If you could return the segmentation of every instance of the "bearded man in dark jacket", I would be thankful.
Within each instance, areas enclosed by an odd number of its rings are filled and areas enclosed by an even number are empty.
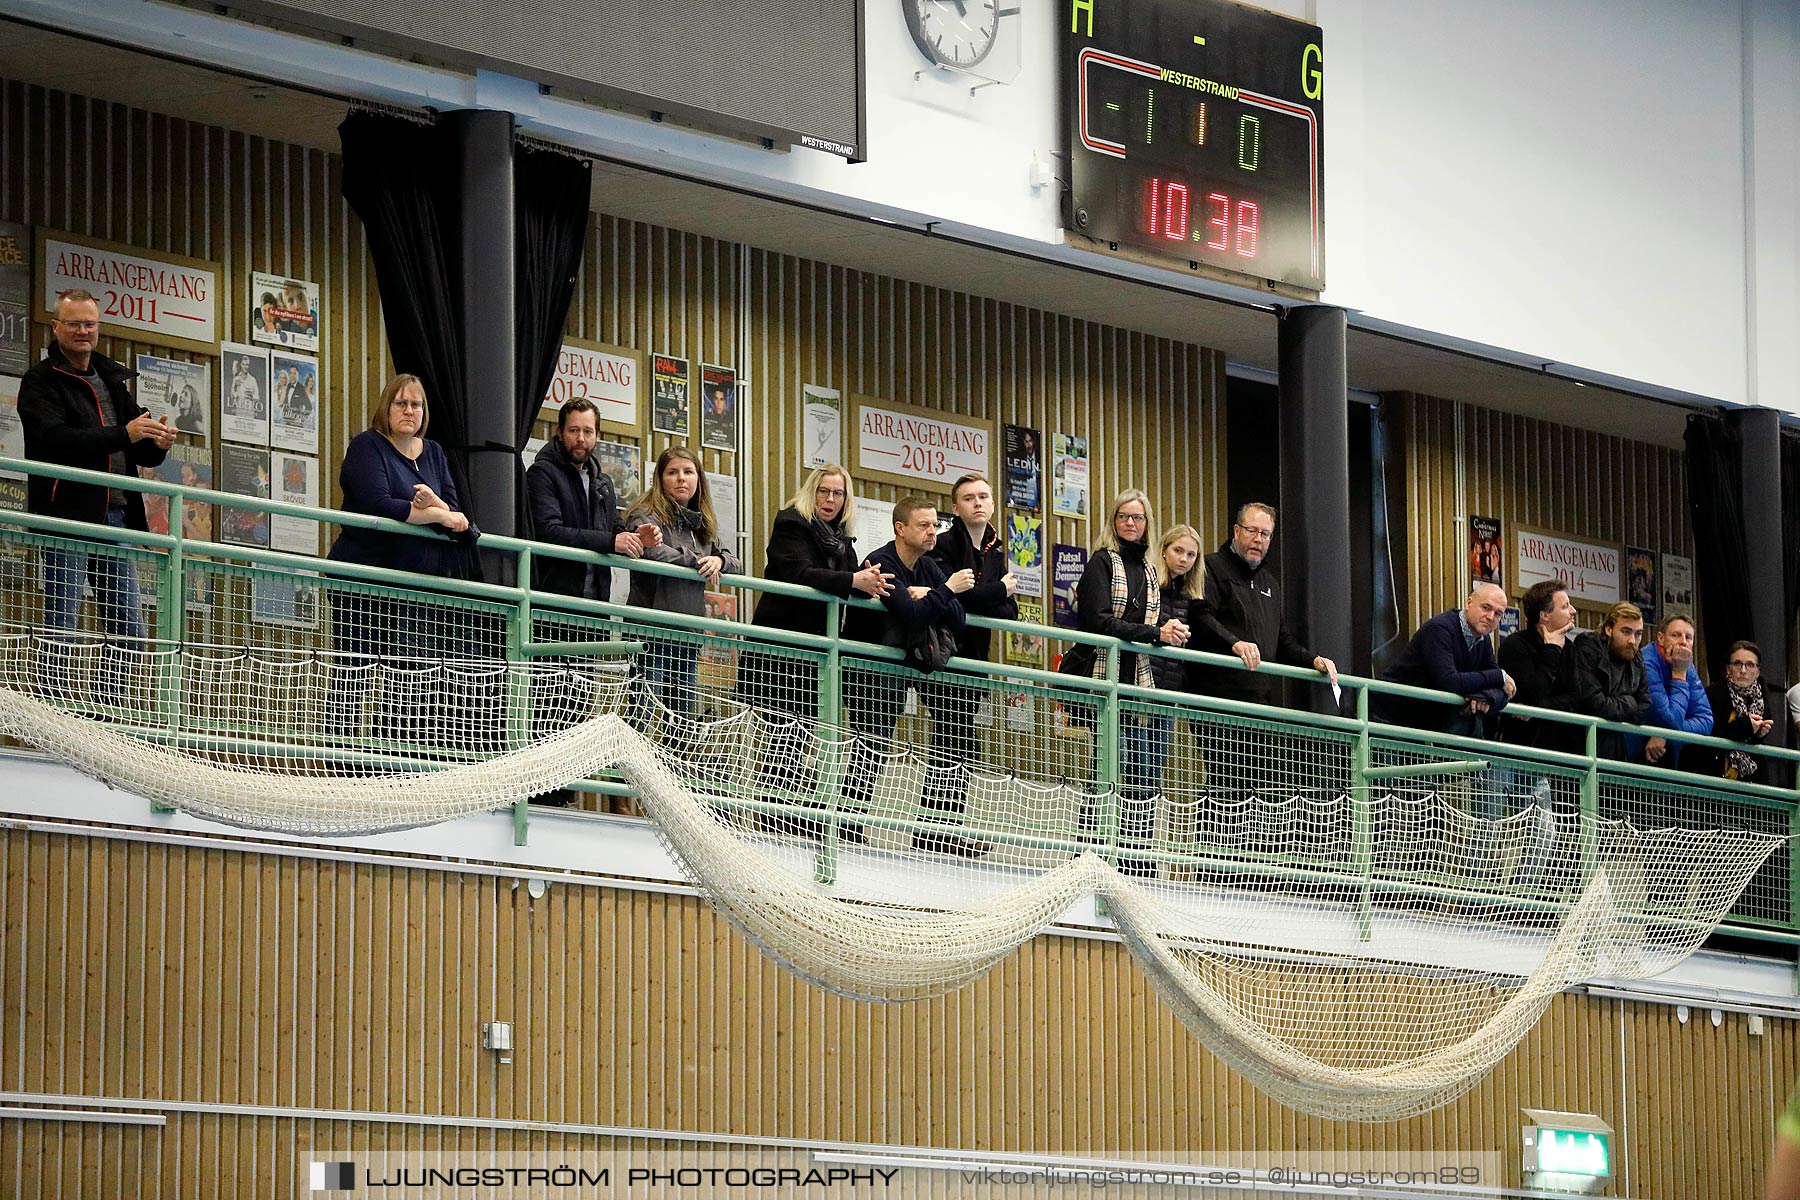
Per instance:
[[[1216,552],[1206,557],[1204,592],[1201,602],[1191,610],[1190,621],[1196,636],[1189,648],[1238,656],[1247,670],[1193,665],[1188,674],[1188,688],[1200,694],[1261,704],[1276,704],[1279,678],[1255,673],[1264,660],[1318,670],[1336,683],[1335,662],[1306,648],[1291,634],[1286,623],[1279,580],[1265,565],[1275,528],[1275,510],[1269,505],[1252,502],[1239,509],[1230,539]]]
[[[566,402],[558,413],[558,433],[539,452],[526,475],[528,501],[535,534],[539,540],[605,554],[639,557],[645,548],[660,544],[660,530],[648,523],[629,531],[621,519],[615,490],[610,480],[599,470],[592,454],[597,441],[598,414],[593,402],[581,397]],[[608,567],[537,555],[533,560],[532,588],[601,601],[610,600],[611,572]]]
[[[1578,637],[1565,650],[1552,707],[1626,724],[1641,724],[1651,707],[1650,685],[1640,649],[1645,628],[1642,611],[1630,603],[1622,602],[1611,607],[1599,633]],[[1578,726],[1563,726],[1550,739],[1540,735],[1539,745],[1580,754],[1585,750],[1585,731]],[[1621,760],[1627,758],[1624,734],[1601,730],[1596,738],[1599,757]]]

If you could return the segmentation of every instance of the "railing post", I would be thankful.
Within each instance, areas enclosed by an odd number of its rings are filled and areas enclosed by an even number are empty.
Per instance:
[[[1101,710],[1096,725],[1096,786],[1105,788],[1105,802],[1098,831],[1104,856],[1116,866],[1118,858],[1118,835],[1120,820],[1120,798],[1121,702],[1118,689],[1119,669],[1123,649],[1098,650],[1106,655],[1105,678],[1107,687],[1101,698]]]
[[[179,731],[183,693],[184,666],[180,648],[185,641],[185,536],[184,529],[185,495],[169,496],[169,533],[175,542],[168,550],[159,573],[155,637],[159,645],[173,650],[158,675],[159,702],[165,726],[175,735]],[[152,800],[150,809],[155,813],[174,812],[173,806]],[[147,657],[152,664],[162,661],[159,657]]]
[[[820,847],[815,860],[815,880],[827,887],[835,882],[839,836],[842,765],[839,761],[838,738],[821,738],[817,776],[818,798],[826,813]],[[821,667],[818,685],[818,706],[819,724],[829,729],[840,726],[843,718],[841,623],[842,603],[837,597],[827,597],[825,632],[831,643]]]
[[[1796,796],[1796,804],[1789,811],[1789,840],[1787,845],[1789,878],[1788,891],[1789,912],[1786,924],[1790,930],[1800,929],[1800,796]],[[1796,770],[1796,775],[1800,777],[1800,763],[1791,764]],[[1796,789],[1800,793],[1800,780],[1797,780]],[[1796,963],[1796,971],[1800,973],[1800,963]]]
[[[1371,737],[1369,727],[1369,688],[1360,687],[1357,694],[1356,717],[1359,727],[1352,748],[1351,775],[1353,873],[1362,880],[1358,902],[1359,937],[1365,941],[1370,938],[1372,929],[1373,853],[1373,801],[1368,773],[1372,760]]]
[[[1599,730],[1597,725],[1589,724],[1586,730],[1585,749],[1589,761],[1583,775],[1580,794],[1581,838],[1581,882],[1584,887],[1592,879],[1597,867],[1598,854],[1599,785],[1598,746]]]
[[[508,616],[506,658],[508,669],[506,684],[506,744],[509,751],[528,745],[531,735],[531,680],[527,668],[531,661],[524,648],[532,640],[533,622],[531,599],[532,552],[528,547],[519,551],[516,582],[521,597]],[[513,803],[513,819],[515,846],[527,845],[530,797],[522,796]]]

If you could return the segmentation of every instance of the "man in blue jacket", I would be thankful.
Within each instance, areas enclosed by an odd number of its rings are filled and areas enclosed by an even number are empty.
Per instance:
[[[1378,694],[1372,698],[1372,714],[1379,722],[1482,737],[1486,718],[1499,712],[1517,691],[1514,680],[1497,665],[1491,637],[1507,607],[1506,593],[1493,583],[1478,583],[1460,609],[1451,609],[1426,621],[1414,635],[1397,664],[1383,677],[1386,681],[1454,693],[1465,698],[1461,707],[1425,700]]]
[[[974,570],[964,568],[948,575],[932,553],[937,541],[938,517],[933,501],[913,494],[901,499],[893,509],[894,540],[869,554],[866,560],[894,579],[891,591],[880,600],[886,612],[851,607],[844,620],[843,638],[904,649],[927,627],[945,628],[960,636],[967,622],[958,596],[975,586]],[[848,668],[845,673],[845,701],[850,711],[850,725],[859,738],[851,750],[844,786],[846,808],[855,814],[868,810],[887,746],[904,706],[907,688],[922,683],[924,678],[891,661]],[[914,837],[915,848],[945,850],[975,858],[989,848],[946,832]],[[864,841],[862,825],[854,823],[840,827],[843,841]]]
[[[1659,624],[1655,644],[1645,649],[1642,656],[1649,686],[1650,708],[1643,718],[1644,724],[1692,734],[1709,735],[1713,728],[1713,712],[1693,659],[1696,633],[1693,621],[1683,614],[1671,614]],[[1682,746],[1678,740],[1630,736],[1625,740],[1629,760],[1672,768],[1678,767]]]

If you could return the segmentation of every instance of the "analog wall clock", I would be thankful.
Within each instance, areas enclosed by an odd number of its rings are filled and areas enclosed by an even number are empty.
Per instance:
[[[997,0],[901,0],[909,33],[922,54],[934,65],[966,70],[982,62],[995,47],[1002,13]]]

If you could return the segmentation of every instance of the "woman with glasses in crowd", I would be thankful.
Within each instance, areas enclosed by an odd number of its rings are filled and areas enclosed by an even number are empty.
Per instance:
[[[1114,499],[1107,524],[1075,590],[1079,629],[1135,643],[1186,646],[1190,629],[1184,620],[1165,614],[1159,567],[1151,558],[1152,548],[1160,545],[1148,497],[1141,489],[1127,488]],[[1145,712],[1141,701],[1133,700],[1120,720],[1120,843],[1142,846],[1150,840],[1154,817],[1154,801],[1169,740],[1166,719]],[[1157,687],[1155,660],[1150,655],[1122,650],[1117,679],[1123,684],[1144,688]],[[1065,656],[1060,667],[1062,673],[1105,678],[1107,662],[1091,645],[1075,645]],[[1157,872],[1152,861],[1136,857],[1120,859],[1120,869],[1129,875],[1152,876]],[[1082,833],[1093,833],[1093,806],[1084,804],[1081,816]]]
[[[1725,678],[1707,690],[1714,717],[1711,735],[1751,745],[1760,745],[1773,731],[1784,709],[1781,695],[1761,678],[1760,651],[1755,642],[1740,640],[1732,644],[1727,660]],[[1742,750],[1726,750],[1702,746],[1687,746],[1681,766],[1697,774],[1785,787],[1770,777],[1783,765]]]
[[[764,574],[768,580],[808,587],[840,598],[863,597],[877,600],[891,590],[894,577],[857,558],[850,522],[855,497],[847,470],[837,464],[815,467],[775,518],[767,547]],[[758,717],[768,728],[767,747],[758,756],[757,788],[772,802],[792,803],[799,797],[809,800],[814,785],[802,765],[809,751],[800,724],[819,720],[817,652],[797,651],[791,655],[759,650],[740,654],[739,691],[742,699],[760,710]],[[753,623],[760,627],[825,636],[838,633],[827,627],[828,605],[822,600],[765,593],[758,600]],[[772,831],[817,836],[818,822],[787,820],[765,813],[761,824]],[[826,714],[826,723],[837,724],[841,713]]]

